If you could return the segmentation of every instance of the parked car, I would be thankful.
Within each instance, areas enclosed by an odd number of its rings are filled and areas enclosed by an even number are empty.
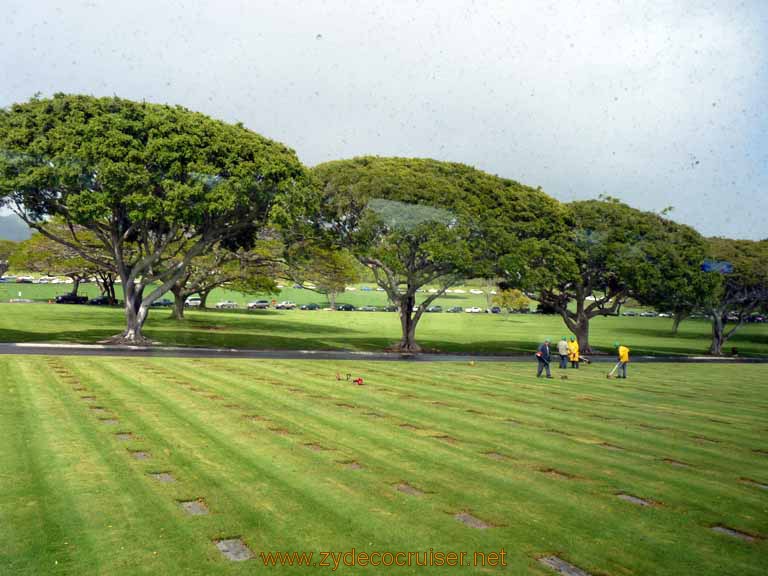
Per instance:
[[[66,294],[55,296],[55,302],[61,304],[84,304],[88,302],[88,297],[69,293]]]
[[[623,316],[630,317],[638,316],[637,315],[637,313],[633,311],[625,311],[627,312],[623,312]]]
[[[89,305],[110,305],[110,298],[107,296],[98,296],[98,297],[90,299],[87,303]]]
[[[482,308],[475,306],[471,307],[469,307],[465,309],[465,312],[470,313],[481,313],[483,312]]]
[[[487,311],[485,312],[493,314],[497,314],[501,313],[501,308],[498,306],[494,306],[485,310]]]
[[[478,289],[471,289],[469,292],[474,295],[479,295],[483,294],[483,291]]]
[[[185,303],[185,307],[193,307],[193,308],[201,306],[202,302],[201,298],[198,296],[191,296],[186,299]]]
[[[354,306],[350,304],[338,304],[336,308],[337,311],[354,311],[356,310],[355,306]]]
[[[382,307],[378,309],[379,311],[390,312],[398,312],[398,307],[394,305],[387,305],[389,306]]]
[[[268,309],[271,303],[267,300],[257,300],[259,301],[254,301],[247,304],[247,308],[250,310],[263,309]]]
[[[159,299],[155,301],[150,305],[153,307],[169,307],[173,306],[174,302],[175,301],[165,298],[161,299]]]
[[[464,309],[460,306],[455,306],[451,307],[445,312],[450,313],[460,313],[464,311]]]
[[[436,305],[435,306],[431,306],[426,309],[426,312],[433,313],[438,313],[443,312],[442,306]]]
[[[238,306],[236,302],[230,300],[227,300],[219,302],[215,305],[216,309],[236,309]]]
[[[658,317],[663,318],[669,318],[672,316],[668,313],[665,313],[663,312],[658,314]]]
[[[310,304],[305,304],[300,306],[301,311],[302,310],[319,310],[321,306],[315,303],[308,303]]]
[[[641,312],[640,315],[642,317],[656,317],[657,315],[657,313],[652,311],[643,311],[645,312]]]
[[[283,301],[277,304],[276,304],[275,308],[278,309],[291,310],[296,308],[297,306],[294,302],[288,301]]]
[[[373,312],[377,311],[377,308],[374,306],[370,305],[366,305],[361,307],[358,309],[360,311]]]

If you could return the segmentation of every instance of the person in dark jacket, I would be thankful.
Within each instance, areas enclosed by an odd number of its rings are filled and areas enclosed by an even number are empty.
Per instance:
[[[544,342],[539,347],[536,353],[538,364],[537,373],[537,377],[541,377],[543,369],[546,369],[546,374],[547,378],[552,378],[550,367],[551,354],[550,353],[550,338],[545,338]]]

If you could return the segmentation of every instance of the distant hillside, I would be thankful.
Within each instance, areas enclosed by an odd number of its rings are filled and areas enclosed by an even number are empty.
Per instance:
[[[0,239],[19,241],[27,239],[31,236],[31,231],[25,223],[15,215],[11,214],[12,215],[0,216]]]

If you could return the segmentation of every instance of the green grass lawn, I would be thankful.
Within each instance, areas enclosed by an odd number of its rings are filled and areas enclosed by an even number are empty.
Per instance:
[[[184,321],[171,320],[167,309],[155,309],[151,311],[144,333],[158,342],[170,345],[286,349],[382,350],[400,338],[400,327],[397,313],[375,312],[278,311],[188,311]],[[559,316],[526,315],[453,314],[424,314],[417,330],[417,339],[424,348],[441,351],[510,354],[533,353],[543,337],[559,338],[568,333]],[[6,304],[0,304],[0,342],[67,342],[94,343],[120,332],[124,321],[122,308],[42,304]],[[711,328],[707,320],[690,320],[683,323],[677,338],[671,335],[672,320],[663,318],[611,317],[592,320],[590,335],[592,346],[610,352],[614,341],[619,340],[629,346],[634,354],[701,354],[707,352]],[[768,355],[768,324],[745,325],[726,346],[726,353],[735,346],[741,355]]]
[[[65,574],[77,575],[278,574],[332,573],[332,568],[264,567],[259,553],[279,551],[334,552],[442,551],[451,552],[506,552],[506,568],[390,568],[393,574],[555,574],[536,558],[554,554],[592,574],[763,575],[768,557],[767,541],[748,542],[710,530],[717,524],[755,535],[768,535],[768,491],[756,484],[768,484],[768,366],[632,365],[628,381],[606,380],[603,366],[567,371],[568,379],[536,380],[533,364],[421,364],[35,357],[5,356],[0,365],[0,573],[18,575]],[[222,558],[213,541],[224,538],[240,538],[256,556],[239,564]],[[208,515],[187,515],[178,502],[200,500],[208,507]],[[383,567],[339,567],[339,574],[382,574]],[[465,512],[490,526],[479,530],[455,519]],[[335,379],[336,371],[366,379],[362,388]],[[644,507],[617,498],[621,492],[653,503]],[[150,474],[169,473],[176,482],[162,483]],[[398,490],[404,483],[419,492]]]

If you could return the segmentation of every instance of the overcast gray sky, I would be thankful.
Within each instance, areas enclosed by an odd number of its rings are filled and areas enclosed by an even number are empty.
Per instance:
[[[768,113],[768,1],[603,1],[315,0],[293,1],[0,0],[0,106],[58,92],[108,95],[182,105],[228,121],[242,121],[247,127],[292,146],[307,165],[364,154],[428,157],[461,162],[541,188],[560,200],[612,195],[642,209],[657,210],[674,205],[672,217],[707,234],[756,239],[768,237]]]

